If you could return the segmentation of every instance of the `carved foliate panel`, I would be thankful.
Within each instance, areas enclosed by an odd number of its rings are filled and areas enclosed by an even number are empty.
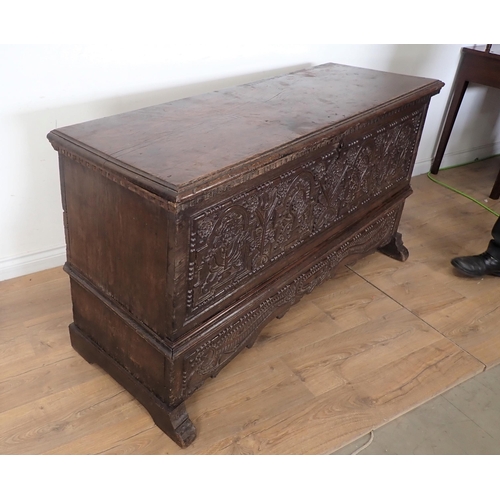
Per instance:
[[[332,144],[329,148],[274,179],[231,198],[197,214],[191,219],[187,303],[187,318],[192,317],[236,289],[240,283],[271,264],[317,234],[330,227],[366,203],[380,196],[390,188],[410,175],[414,150],[423,115],[420,109],[375,129],[374,124],[368,124],[371,131],[364,135],[357,133],[355,139],[349,140],[349,131]]]
[[[216,336],[202,344],[186,357],[183,364],[182,384],[181,393],[170,404],[176,404],[187,397],[199,387],[207,377],[213,376],[253,339],[257,336],[263,326],[276,315],[279,310],[291,306],[327,279],[331,277],[335,269],[343,259],[350,255],[357,254],[365,254],[387,243],[394,234],[401,207],[394,209],[328,253],[318,262],[302,273],[256,307],[249,311],[225,328]]]

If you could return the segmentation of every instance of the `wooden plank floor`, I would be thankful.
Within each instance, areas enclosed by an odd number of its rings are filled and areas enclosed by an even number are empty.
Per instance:
[[[433,183],[424,175],[413,178],[414,193],[407,202],[400,228],[411,258],[403,264],[377,253],[339,272],[337,277],[313,291],[283,317],[268,324],[252,349],[243,352],[185,404],[198,430],[198,439],[186,450],[179,449],[153,423],[147,412],[105,372],[81,359],[70,347],[67,325],[72,321],[68,277],[58,268],[0,283],[0,454],[327,454],[336,450],[475,375],[500,362],[498,278],[471,279],[457,276],[448,262],[453,256],[482,252],[486,247],[495,216],[468,200]],[[499,212],[500,203],[487,199],[500,165],[500,157],[442,172],[436,177],[475,196]]]

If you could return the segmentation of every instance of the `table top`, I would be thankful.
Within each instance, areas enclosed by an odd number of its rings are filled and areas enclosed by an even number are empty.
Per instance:
[[[216,176],[242,175],[246,168],[258,168],[259,163],[270,161],[264,152],[272,152],[276,157],[276,148],[322,133],[340,124],[352,122],[362,116],[377,114],[424,96],[438,93],[443,84],[437,80],[396,74],[330,63],[277,77],[137,110],[54,130],[48,136],[55,147],[61,140],[72,143],[111,162],[116,162],[122,168],[160,184],[175,193],[179,193],[188,186],[208,181]]]

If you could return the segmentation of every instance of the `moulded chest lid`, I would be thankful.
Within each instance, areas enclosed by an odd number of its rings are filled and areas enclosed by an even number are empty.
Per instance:
[[[100,153],[117,160],[119,164],[178,193],[192,184],[218,176],[225,171],[235,175],[242,173],[233,167],[258,157],[263,158],[264,153],[365,113],[374,111],[381,106],[399,105],[402,100],[411,100],[423,95],[437,93],[443,84],[439,81],[335,64],[327,64],[277,77],[141,109],[58,129],[56,134],[94,152]]]

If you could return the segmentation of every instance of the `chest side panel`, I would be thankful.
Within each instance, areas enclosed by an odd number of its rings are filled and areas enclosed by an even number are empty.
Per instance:
[[[154,334],[163,335],[166,327],[167,267],[167,255],[168,235],[166,211],[151,196],[139,189],[122,181],[95,165],[61,149],[60,161],[68,256],[67,268],[70,274],[76,273],[82,276],[101,294],[115,302],[137,321],[151,329]]]

